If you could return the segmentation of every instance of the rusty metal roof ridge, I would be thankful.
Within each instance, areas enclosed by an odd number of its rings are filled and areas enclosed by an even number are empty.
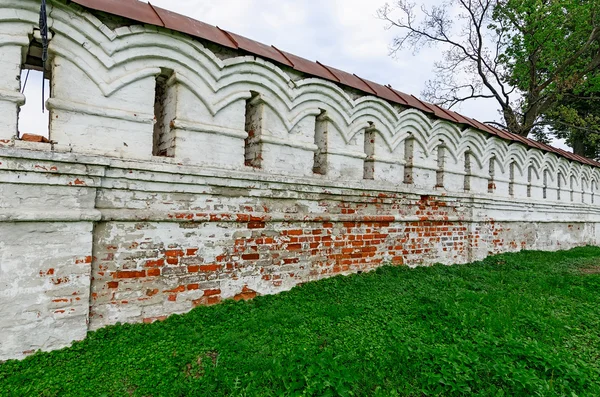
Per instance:
[[[441,106],[435,105],[434,105],[447,115],[457,123],[461,124],[465,124],[457,119],[459,118],[454,117],[449,111]]]
[[[317,60],[316,63],[317,64],[322,67],[326,69],[335,79],[338,83],[340,83],[340,79],[330,70],[331,69]]]
[[[359,79],[372,91],[373,95],[378,96],[377,93],[369,83],[359,76],[353,73],[354,76]]]
[[[402,104],[408,106],[408,102],[403,99],[391,86],[392,85],[386,84],[388,85],[384,85],[384,87],[391,91],[401,102],[402,100]]]
[[[154,12],[158,18],[161,22],[162,23],[162,27],[164,27],[166,26],[163,20],[160,16],[159,14],[153,5],[148,1],[148,4]]]
[[[294,63],[289,59],[283,51],[279,50],[276,46],[272,45],[270,46],[273,48],[279,53],[289,62],[292,67],[295,67]]]
[[[409,94],[411,97],[417,101],[427,109],[429,109],[431,113],[434,113],[435,115],[435,110],[429,106],[423,101],[418,98],[412,94]]]
[[[221,29],[217,24],[216,28],[218,29],[226,35],[232,42],[237,48],[239,48],[239,44],[233,37],[230,33],[231,32],[225,31],[227,30]]]

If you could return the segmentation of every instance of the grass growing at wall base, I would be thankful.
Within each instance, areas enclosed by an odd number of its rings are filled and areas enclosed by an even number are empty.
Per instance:
[[[371,273],[312,282],[276,296],[259,297],[249,302],[226,302],[218,306],[198,308],[187,314],[149,325],[117,325],[90,334],[86,340],[66,349],[50,353],[39,353],[23,361],[11,361],[0,365],[0,396],[304,396],[471,396],[600,396],[600,248],[588,247],[553,253],[529,252],[499,255],[474,264],[410,269],[403,267],[385,267]]]

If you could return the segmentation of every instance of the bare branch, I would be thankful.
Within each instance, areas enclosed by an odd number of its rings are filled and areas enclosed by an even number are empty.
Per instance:
[[[495,125],[504,130],[508,129],[507,128],[506,125],[493,121],[485,121],[484,124]]]

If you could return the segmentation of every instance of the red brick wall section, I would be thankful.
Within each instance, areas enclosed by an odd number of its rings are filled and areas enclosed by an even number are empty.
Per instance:
[[[246,204],[237,206],[239,212],[222,212],[226,208],[234,208],[229,198],[209,197],[203,210],[214,212],[179,211],[167,214],[167,219],[138,222],[113,220],[97,223],[94,229],[90,318],[90,328],[94,329],[117,322],[151,322],[174,313],[184,313],[199,305],[212,305],[227,299],[250,299],[258,295],[276,293],[306,282],[336,275],[368,271],[384,264],[417,266],[437,263],[463,263],[484,258],[495,253],[525,249],[553,249],[578,245],[590,234],[583,223],[497,222],[492,219],[473,220],[474,207],[471,201],[463,202],[458,198],[381,194],[375,197],[354,197],[346,201],[337,201],[335,196],[326,200],[300,202],[308,208],[318,208],[318,213],[292,211],[299,200],[259,199],[244,198]]]
[[[106,222],[97,225],[94,234],[94,257],[90,319],[92,329],[117,321],[148,322],[176,312],[185,312],[198,305],[212,305],[226,298],[247,299],[259,294],[274,293],[288,289],[300,283],[340,274],[368,271],[383,264],[414,265],[441,261],[457,263],[469,261],[469,244],[477,243],[477,236],[469,234],[468,223],[448,220],[459,218],[462,208],[460,202],[444,202],[423,195],[419,201],[407,202],[405,198],[382,196],[366,202],[355,203],[328,201],[319,203],[324,214],[331,214],[330,219],[306,217],[304,221],[273,221],[268,207],[263,206],[263,216],[236,213],[215,215],[200,213],[176,214],[172,216],[186,222]],[[397,221],[393,214],[408,216],[411,221]]]

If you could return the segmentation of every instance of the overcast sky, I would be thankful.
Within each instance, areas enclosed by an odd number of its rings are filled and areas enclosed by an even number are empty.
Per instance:
[[[433,63],[441,56],[441,48],[425,49],[414,55],[409,49],[396,58],[390,57],[388,47],[398,30],[386,30],[384,22],[376,18],[376,11],[387,1],[383,0],[174,0],[151,0],[152,4],[174,11],[270,45],[314,61],[318,60],[323,63],[383,84],[389,84],[403,92],[419,96],[426,81],[432,77]],[[482,121],[500,120],[496,103],[492,100],[475,100],[453,110]],[[29,101],[23,114],[29,114],[29,108],[39,114],[41,100]],[[39,81],[30,82],[32,90],[40,86]],[[31,129],[40,129],[40,122],[27,126]],[[34,97],[40,98],[40,94],[33,91]],[[25,116],[31,120],[39,119]],[[426,0],[433,3],[437,0]]]

